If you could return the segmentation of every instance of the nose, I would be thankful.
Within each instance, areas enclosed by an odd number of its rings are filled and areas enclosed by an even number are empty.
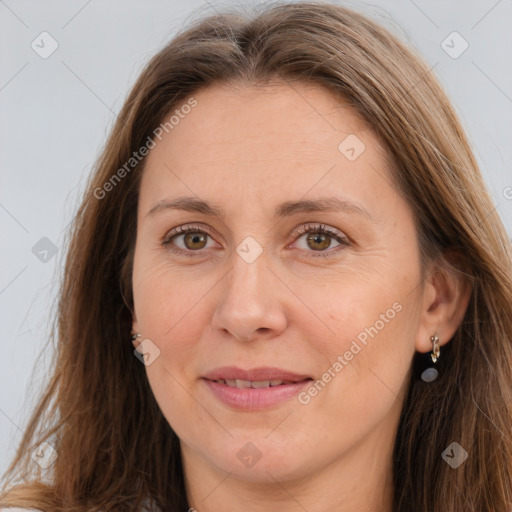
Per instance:
[[[233,266],[231,270],[222,281],[221,288],[221,296],[213,315],[212,326],[217,331],[221,331],[224,337],[231,336],[238,340],[247,341],[255,340],[259,338],[271,338],[277,336],[285,330],[287,325],[287,320],[285,308],[285,295],[287,291],[268,266],[269,262],[264,251],[255,261],[248,263],[235,252]]]

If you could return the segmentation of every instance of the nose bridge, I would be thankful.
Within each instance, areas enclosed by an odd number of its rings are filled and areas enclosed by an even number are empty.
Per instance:
[[[269,263],[266,251],[262,251],[253,261],[244,259],[244,254],[237,252],[233,255],[233,264],[231,272],[228,276],[225,295],[226,299],[232,301],[230,307],[236,306],[236,309],[242,311],[245,309],[255,310],[263,307],[265,298],[268,292],[272,293],[265,284],[268,278],[267,274],[271,271],[266,267]],[[240,243],[237,251],[241,251],[248,248]],[[251,249],[250,247],[246,254],[250,254]]]
[[[252,253],[252,258],[246,258],[256,247],[247,241],[248,246],[241,242],[233,256],[232,270],[227,275],[222,289],[222,293],[214,314],[214,323],[217,328],[229,332],[236,338],[250,339],[258,332],[271,330],[276,332],[284,328],[286,323],[286,317],[278,296],[279,292],[272,277],[272,273],[268,267],[270,263],[267,252],[263,250],[254,258],[255,252]]]
[[[266,267],[271,264],[268,246],[269,238],[264,233],[264,218],[260,219],[261,211],[244,212],[239,212],[234,227],[235,236],[240,240],[233,248],[232,269],[228,277],[229,289],[227,293],[235,298],[243,297],[244,292],[247,296],[251,295],[254,300],[258,301],[258,295],[264,291],[262,287],[271,271]]]

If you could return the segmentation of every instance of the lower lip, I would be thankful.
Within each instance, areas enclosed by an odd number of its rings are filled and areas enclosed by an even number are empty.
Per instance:
[[[219,400],[225,404],[238,409],[247,410],[259,410],[271,407],[281,403],[297,395],[305,386],[309,385],[312,381],[308,380],[290,384],[285,384],[277,386],[257,389],[253,388],[236,388],[207,379],[203,379],[212,392],[216,395]]]

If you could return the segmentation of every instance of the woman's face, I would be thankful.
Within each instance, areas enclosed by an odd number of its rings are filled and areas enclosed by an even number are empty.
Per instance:
[[[419,249],[411,210],[392,186],[382,143],[361,119],[324,89],[314,85],[275,85],[267,89],[214,86],[193,95],[198,104],[192,109],[183,109],[177,121],[149,153],[141,184],[133,278],[135,310],[134,329],[141,333],[148,356],[146,370],[150,385],[161,410],[180,439],[185,464],[200,471],[217,471],[255,482],[289,480],[315,474],[348,460],[354,469],[390,459],[414,350],[432,334],[421,318],[426,289],[421,284]],[[228,383],[215,383],[205,377],[229,379]],[[265,368],[272,373],[250,371]]]

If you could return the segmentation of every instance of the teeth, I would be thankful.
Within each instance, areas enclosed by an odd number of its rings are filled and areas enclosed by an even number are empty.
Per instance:
[[[278,386],[284,384],[292,384],[292,381],[285,381],[276,379],[260,381],[253,381],[243,380],[235,379],[237,380],[227,379],[220,379],[215,382],[222,384],[224,384],[230,387],[235,387],[240,389],[247,388],[252,388],[257,389],[269,387],[273,387]]]
[[[271,381],[267,380],[265,381],[257,381],[251,382],[251,387],[254,388],[258,389],[259,388],[263,388],[270,387],[271,383]]]

